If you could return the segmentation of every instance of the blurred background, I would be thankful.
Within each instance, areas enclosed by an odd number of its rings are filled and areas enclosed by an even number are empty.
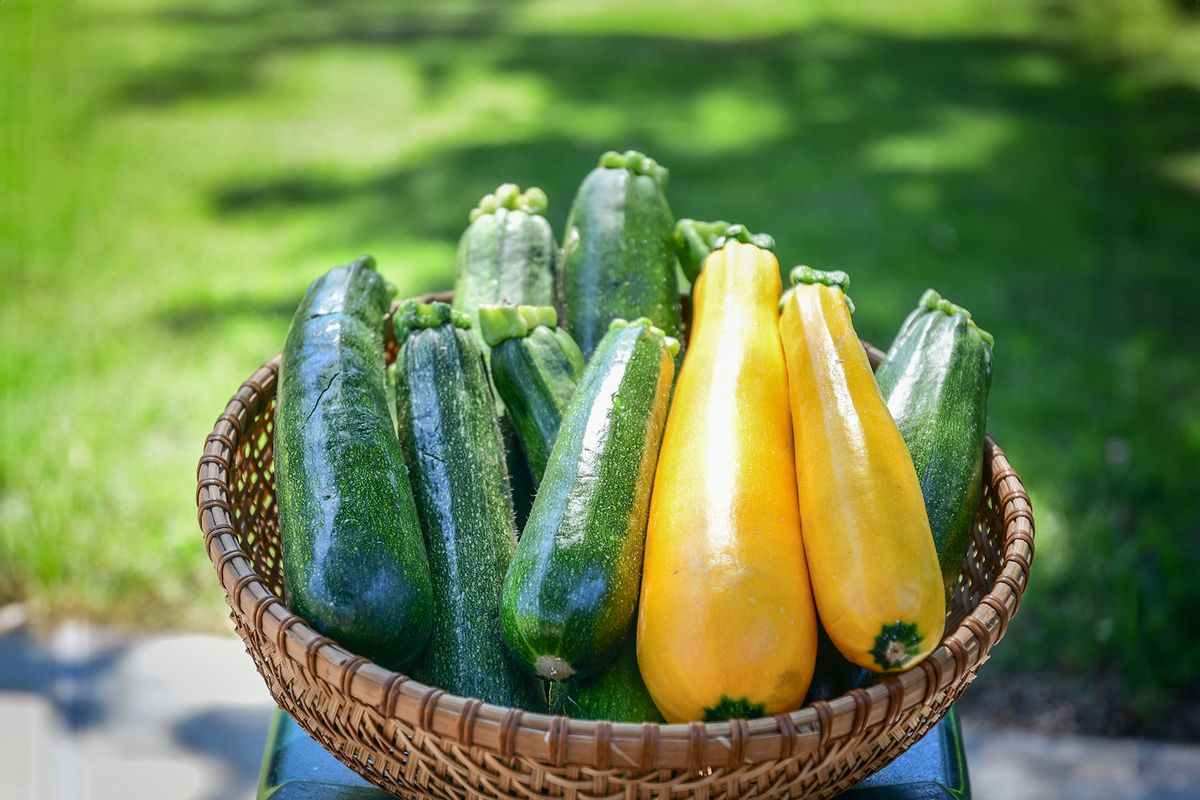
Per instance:
[[[849,271],[859,334],[884,347],[927,286],[968,307],[996,339],[990,429],[1025,480],[1035,507],[1038,548],[1031,587],[1008,637],[965,700],[967,711],[1043,731],[1200,740],[1200,499],[1200,12],[1192,0],[1064,0],[758,3],[748,6],[639,0],[568,2],[319,2],[315,0],[6,0],[0,3],[0,238],[3,421],[0,449],[0,606],[35,634],[72,619],[120,630],[229,632],[223,601],[194,518],[195,465],[211,425],[241,381],[280,348],[293,310],[314,275],[367,251],[403,295],[450,287],[456,243],[473,203],[503,180],[544,187],[560,232],[576,185],[604,149],[641,148],[672,170],[668,197],[677,216],[733,219],[776,236],[780,261]]]

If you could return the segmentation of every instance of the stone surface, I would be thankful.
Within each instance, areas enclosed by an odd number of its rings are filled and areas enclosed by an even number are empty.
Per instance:
[[[1079,736],[1051,736],[1012,729],[990,729],[971,725],[963,716],[965,741],[974,798],[985,800],[1016,797],[1025,800],[1119,800],[1194,800],[1200,796],[1200,745],[1163,743]]]
[[[238,639],[196,635],[125,635],[77,624],[65,624],[45,638],[36,638],[21,629],[0,637],[0,797],[11,800],[170,798],[213,800],[252,798],[273,703]]]

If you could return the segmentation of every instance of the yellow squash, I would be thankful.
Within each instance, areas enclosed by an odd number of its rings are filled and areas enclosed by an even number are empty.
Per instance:
[[[867,356],[854,330],[844,289],[849,279],[841,272],[826,273],[801,266],[792,270],[793,289],[784,297],[779,325],[787,363],[796,454],[796,471],[805,546],[816,603],[822,625],[840,652],[851,662],[879,673],[910,667],[925,657],[938,643],[944,628],[945,603],[936,551],[913,462],[876,384]]]
[[[655,703],[669,722],[759,716],[800,707],[813,674],[816,645],[816,620],[801,537],[788,402],[787,374],[777,328],[777,307],[781,286],[778,262],[769,250],[733,239],[707,257],[693,291],[695,321],[677,383],[657,466],[646,539],[637,642],[639,669]]]

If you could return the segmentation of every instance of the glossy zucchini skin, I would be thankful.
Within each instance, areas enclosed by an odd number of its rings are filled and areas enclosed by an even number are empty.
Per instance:
[[[504,583],[501,617],[506,642],[521,663],[545,679],[558,680],[594,674],[608,661],[631,624],[637,604],[645,530],[652,482],[674,371],[672,357],[678,345],[644,319],[629,323],[617,319],[593,356],[565,413],[541,486]]]
[[[389,411],[384,379],[383,322],[392,294],[369,257],[335,268],[312,283],[294,316],[282,353],[275,423],[275,477],[282,548],[284,598],[287,605],[319,631],[350,650],[395,670],[405,669],[421,654],[434,622],[430,574],[412,491]]]
[[[875,377],[912,457],[920,483],[948,598],[960,575],[971,540],[971,533],[982,492],[983,451],[992,365],[992,336],[978,328],[968,311],[943,299],[936,291],[928,290],[900,329]]]
[[[946,605],[937,555],[913,461],[879,390],[851,318],[853,306],[843,291],[850,278],[843,272],[823,272],[802,265],[791,270],[792,287],[781,302],[779,329],[787,364],[798,492],[804,545],[817,609],[826,633],[846,659],[874,672],[890,672],[914,667],[938,645],[944,629]]]
[[[479,312],[485,340],[491,348],[490,368],[494,386],[507,408],[535,481],[540,484],[550,452],[556,439],[564,411],[574,393],[584,369],[584,359],[578,346],[566,331],[557,327],[557,315],[552,307],[481,306]]]
[[[470,224],[459,241],[453,308],[470,316],[479,342],[487,349],[479,332],[477,310],[481,304],[501,304],[547,306],[556,303],[556,270],[558,250],[552,228],[543,215],[547,206],[546,194],[534,186],[523,193],[515,184],[503,184],[491,194],[484,197],[469,216]]]
[[[778,260],[767,249],[734,238],[709,254],[693,287],[692,336],[676,384],[658,463],[648,521],[638,622],[638,655],[642,678],[660,710],[670,722],[711,721],[782,713],[800,707],[812,674],[816,648],[816,620],[798,502],[786,365],[776,325],[781,284]]]
[[[669,336],[680,337],[681,313],[674,247],[673,217],[664,195],[667,171],[640,153],[630,151],[624,154],[604,153],[599,166],[587,175],[577,191],[567,222],[560,280],[566,327],[589,359],[613,319],[647,318]]]
[[[592,678],[580,680],[551,683],[549,696],[551,713],[581,719],[636,723],[645,722],[665,722],[650,696],[640,675],[636,652],[636,632],[631,629],[623,640],[613,661]]]
[[[397,420],[402,450],[410,470],[432,576],[434,621],[430,644],[411,672],[417,679],[459,695],[481,698],[491,703],[544,711],[545,697],[539,682],[519,669],[506,653],[498,618],[501,583],[516,546],[516,528],[503,448],[482,351],[467,326],[470,320],[440,303],[426,305],[409,302],[395,315],[398,350],[396,375]]]

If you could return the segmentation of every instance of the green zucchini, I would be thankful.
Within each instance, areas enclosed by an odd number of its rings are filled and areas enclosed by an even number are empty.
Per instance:
[[[588,365],[567,408],[528,521],[504,583],[501,612],[505,640],[520,662],[546,679],[557,680],[593,674],[605,664],[630,626],[637,603],[650,494],[674,371],[673,360],[679,344],[643,319],[631,323],[616,319]]]
[[[519,438],[512,418],[506,409],[496,409],[506,456],[507,467],[516,515],[516,522],[518,530],[522,528],[528,518],[537,489],[537,482],[533,476],[531,468],[519,443]]]
[[[274,433],[276,495],[281,536],[284,599],[290,609],[343,646],[392,669],[403,670],[417,658],[429,637],[433,620],[431,579],[412,491],[387,401],[384,375],[383,322],[393,291],[374,270],[374,261],[368,257],[333,269],[311,284],[291,323],[282,354]]]
[[[982,491],[983,452],[992,364],[993,337],[977,326],[968,311],[948,301],[931,289],[923,294],[916,309],[907,318],[876,373],[876,380],[911,454],[921,486],[947,595],[951,594],[962,569]]]
[[[567,222],[560,282],[566,327],[589,359],[613,319],[646,317],[673,338],[681,335],[681,311],[673,239],[673,219],[664,194],[668,171],[642,154],[630,150],[624,154],[609,152],[602,155],[598,167],[587,175],[578,189]]]
[[[514,184],[502,184],[491,194],[484,196],[469,215],[469,225],[459,241],[453,308],[472,317],[476,338],[487,353],[488,347],[479,334],[478,305],[497,303],[551,305],[556,301],[556,270],[558,250],[552,229],[544,216],[549,201],[541,189],[534,186],[523,192]],[[498,410],[518,522],[523,522],[530,509],[536,484],[516,440],[516,432],[502,407]]]
[[[416,678],[459,695],[477,697],[496,704],[539,710],[546,708],[541,684],[512,663],[503,643],[498,616],[502,581],[516,546],[517,535],[503,447],[481,347],[469,330],[470,319],[443,303],[424,304],[408,300],[393,318],[397,342],[396,395],[399,438],[410,471],[432,576],[435,623],[428,648],[411,673]]]
[[[603,720],[618,722],[665,722],[650,696],[639,671],[636,653],[636,632],[630,629],[623,640],[613,661],[592,678],[551,683],[549,695],[551,713],[580,719]]]
[[[584,368],[584,360],[578,346],[567,332],[557,326],[557,314],[552,307],[483,305],[479,309],[480,328],[485,341],[491,349],[490,368],[493,382],[510,415],[536,483],[540,483],[567,404],[574,393]]]
[[[516,184],[503,184],[491,194],[485,196],[469,216],[470,224],[459,241],[453,308],[472,317],[479,342],[477,309],[482,304],[507,304],[551,305],[555,302],[556,282],[555,271],[558,251],[552,228],[543,215],[548,204],[545,192],[533,186],[523,193]]]

